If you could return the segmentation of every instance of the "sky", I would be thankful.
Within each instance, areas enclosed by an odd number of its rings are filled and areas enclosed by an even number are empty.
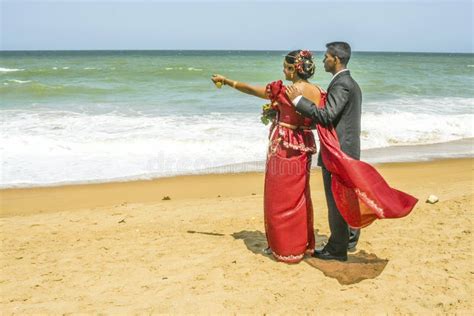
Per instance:
[[[226,0],[215,1],[105,0],[98,1],[86,0],[0,0],[0,50],[58,50],[143,49],[246,50],[287,50],[301,48],[324,51],[326,43],[333,41],[346,41],[350,43],[354,51],[436,52],[473,52],[473,0],[368,0],[364,1],[348,0],[314,1]]]

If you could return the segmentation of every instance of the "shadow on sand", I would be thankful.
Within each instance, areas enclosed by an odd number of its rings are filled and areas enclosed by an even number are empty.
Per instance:
[[[247,231],[245,230],[231,234],[232,237],[239,240],[243,240],[247,248],[254,253],[262,255],[268,257],[268,256],[263,253],[263,249],[267,248],[267,244],[266,235],[260,231]],[[328,238],[326,235],[319,235],[319,230],[315,230],[315,237],[316,245],[320,245],[327,242]]]
[[[388,262],[388,259],[380,259],[374,254],[370,254],[362,250],[356,253],[348,255],[348,261],[344,262],[341,262],[333,260],[326,261],[311,257],[304,258],[305,262],[319,270],[327,277],[335,278],[340,284],[345,285],[355,284],[367,279],[373,279],[381,274]]]
[[[341,262],[333,260],[327,261],[307,256],[305,257],[304,261],[311,266],[321,271],[327,277],[335,278],[341,285],[346,285],[358,283],[366,279],[373,279],[380,275],[389,261],[386,259],[380,259],[374,254],[370,254],[362,250],[354,254],[348,254],[348,262]],[[274,260],[273,256],[270,256],[263,253],[263,249],[267,247],[266,235],[260,231],[242,231],[231,234],[232,237],[243,241],[247,248],[252,252],[269,258]],[[320,235],[317,229],[315,232],[316,245],[320,245],[328,241],[327,235]]]
[[[260,231],[247,231],[245,230],[231,234],[232,237],[238,240],[243,240],[244,244],[246,245],[247,249],[256,254],[258,254],[269,257],[263,253],[263,249],[267,248],[267,242],[265,234]]]

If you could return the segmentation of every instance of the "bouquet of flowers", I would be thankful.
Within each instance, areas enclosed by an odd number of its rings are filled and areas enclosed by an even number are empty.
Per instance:
[[[261,116],[261,120],[264,125],[266,125],[276,119],[277,112],[278,111],[274,109],[270,103],[263,105],[262,110]]]

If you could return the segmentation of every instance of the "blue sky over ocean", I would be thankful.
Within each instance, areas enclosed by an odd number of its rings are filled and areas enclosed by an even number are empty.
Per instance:
[[[1,26],[0,49],[8,50],[158,49],[235,50],[286,50],[303,47],[315,50],[323,50],[325,43],[335,40],[343,40],[351,43],[354,50],[361,51],[453,52],[473,52],[473,2],[468,0],[436,1],[421,0],[403,1],[340,1],[239,1],[231,0],[209,1],[145,1],[103,0],[99,1],[83,0],[66,1],[22,0],[1,0]]]

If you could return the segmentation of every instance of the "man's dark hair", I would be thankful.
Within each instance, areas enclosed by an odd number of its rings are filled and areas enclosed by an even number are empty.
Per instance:
[[[333,56],[338,57],[341,63],[345,66],[347,65],[350,59],[351,55],[351,48],[349,44],[345,42],[332,42],[325,45],[329,53]]]

